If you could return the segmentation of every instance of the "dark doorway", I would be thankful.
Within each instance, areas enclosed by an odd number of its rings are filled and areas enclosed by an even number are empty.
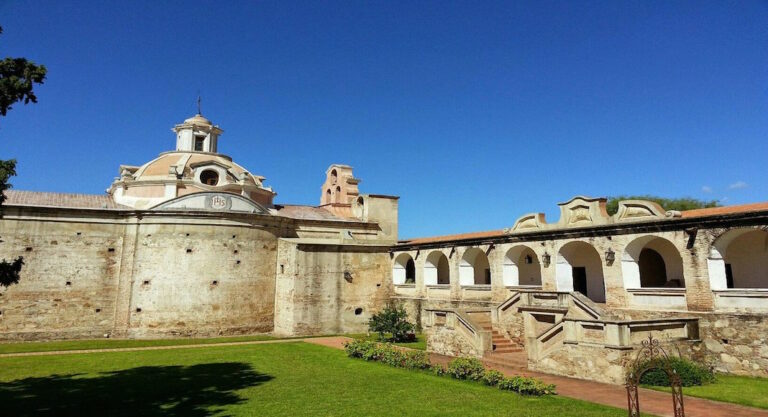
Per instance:
[[[644,288],[665,287],[667,283],[666,265],[662,256],[655,250],[648,248],[644,248],[640,254],[638,263],[640,275],[641,287]]]
[[[580,292],[586,296],[588,296],[587,291],[587,280],[586,267],[572,267],[572,274],[574,291]]]
[[[405,269],[406,270],[405,283],[410,284],[416,283],[415,282],[415,264],[413,260],[409,258],[406,264]]]
[[[734,282],[732,268],[731,264],[725,264],[726,279],[727,283],[727,288],[732,289],[730,288],[734,288]]]

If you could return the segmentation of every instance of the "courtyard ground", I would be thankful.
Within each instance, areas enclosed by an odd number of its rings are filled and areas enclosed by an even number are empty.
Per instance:
[[[683,389],[684,395],[709,399],[717,401],[727,402],[765,409],[768,409],[768,378],[758,378],[739,376],[721,375],[717,375],[715,383],[702,386],[688,387]],[[651,387],[652,389],[669,392],[669,388]]]
[[[0,401],[4,415],[15,416],[93,415],[206,416],[222,415],[245,416],[561,416],[625,416],[626,411],[558,396],[531,398],[480,385],[348,358],[342,351],[303,342],[276,343],[134,351],[116,351],[95,353],[0,357]]]

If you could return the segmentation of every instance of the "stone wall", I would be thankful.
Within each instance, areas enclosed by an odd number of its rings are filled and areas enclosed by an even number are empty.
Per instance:
[[[480,358],[482,354],[470,341],[452,326],[432,326],[426,330],[427,351],[449,356],[464,357],[473,357]]]
[[[281,239],[278,245],[278,265],[276,291],[275,333],[283,335],[354,333],[366,332],[369,318],[389,301],[391,289],[391,279],[389,273],[389,256],[386,251],[387,247],[352,244],[309,244],[291,239]]]

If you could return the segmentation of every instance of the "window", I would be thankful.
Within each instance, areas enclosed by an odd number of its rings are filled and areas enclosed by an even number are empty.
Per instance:
[[[217,185],[219,177],[217,172],[211,169],[203,171],[200,175],[200,181],[204,184],[208,185],[213,186]]]
[[[195,137],[194,150],[197,151],[203,151],[203,146],[205,138],[206,137],[199,136],[197,137]]]

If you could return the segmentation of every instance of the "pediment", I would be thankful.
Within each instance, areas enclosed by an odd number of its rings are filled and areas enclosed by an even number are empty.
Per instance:
[[[577,196],[568,201],[559,204],[561,213],[558,223],[559,227],[576,227],[605,224],[610,220],[606,210],[606,198],[593,198],[581,196]]]
[[[245,197],[236,194],[217,192],[201,192],[178,197],[168,201],[162,202],[149,210],[187,210],[217,212],[235,212],[246,213],[269,214],[268,210],[259,204]]]
[[[508,233],[541,230],[546,226],[545,213],[529,213],[518,218],[513,227],[507,230]]]
[[[655,202],[643,200],[621,200],[619,204],[618,210],[615,216],[615,220],[623,222],[625,221],[646,220],[650,220],[654,218],[666,218],[667,214],[661,206]]]

